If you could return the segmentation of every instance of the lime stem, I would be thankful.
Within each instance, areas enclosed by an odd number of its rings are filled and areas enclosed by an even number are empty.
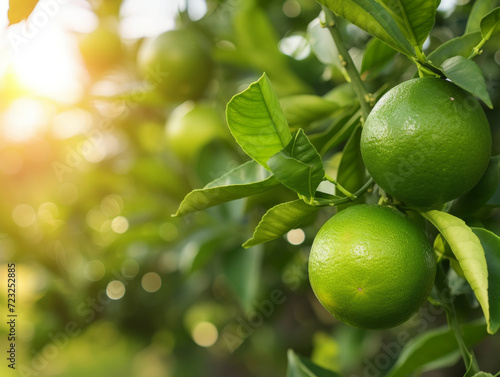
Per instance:
[[[335,185],[337,189],[347,197],[349,198],[353,198],[354,201],[356,199],[354,194],[353,194],[349,191],[346,189],[339,183],[334,179],[325,174],[325,179],[327,179],[327,180]]]
[[[336,45],[342,64],[345,68],[353,86],[353,88],[359,100],[363,116],[363,120],[366,120],[371,110],[371,106],[370,104],[372,97],[366,88],[356,67],[343,41],[339,30],[338,29],[338,25],[335,14],[331,10],[324,6],[321,6],[325,14],[325,25],[329,30]]]

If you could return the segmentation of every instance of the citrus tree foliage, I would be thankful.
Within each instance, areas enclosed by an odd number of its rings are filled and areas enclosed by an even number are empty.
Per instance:
[[[492,376],[499,372],[500,284],[500,146],[500,90],[500,1],[493,0],[460,1],[451,5],[435,0],[206,0],[206,12],[196,13],[196,0],[176,16],[175,31],[158,40],[122,38],[117,25],[126,12],[121,0],[102,1],[86,4],[99,25],[93,33],[74,32],[85,75],[82,98],[73,104],[43,100],[55,118],[53,132],[26,143],[0,145],[2,188],[0,227],[0,261],[18,263],[25,292],[20,301],[26,310],[20,375],[47,376],[283,376],[409,376],[439,369],[446,376]],[[492,130],[493,148],[487,169],[477,184],[464,195],[434,208],[415,208],[382,191],[367,171],[360,149],[362,129],[372,108],[388,90],[412,78],[431,76],[451,81],[480,102]],[[320,226],[337,213],[357,204],[391,206],[424,230],[437,258],[438,271],[433,290],[419,313],[397,328],[375,331],[350,328],[330,316],[315,298],[308,280],[308,255]],[[21,30],[30,26],[31,16],[50,6],[51,0],[9,1],[8,22]],[[0,87],[2,116],[14,101],[28,94],[14,85],[7,71]],[[86,120],[84,128],[72,135],[60,121]],[[6,328],[0,328],[2,339],[7,338]]]

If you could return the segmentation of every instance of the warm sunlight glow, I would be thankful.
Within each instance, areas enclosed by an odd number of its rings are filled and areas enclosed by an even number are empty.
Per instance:
[[[49,29],[32,40],[21,49],[13,57],[13,65],[14,71],[21,85],[36,95],[42,96],[65,103],[71,103],[77,101],[82,93],[82,75],[76,43],[72,35],[57,29]]]
[[[36,100],[28,98],[20,98],[14,101],[13,101],[4,114],[3,119],[3,127],[2,132],[6,139],[16,142],[25,142],[37,135],[45,129],[49,120],[49,109],[44,107],[42,103]]]

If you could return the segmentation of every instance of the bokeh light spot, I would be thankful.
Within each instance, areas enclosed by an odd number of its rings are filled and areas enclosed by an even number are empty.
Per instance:
[[[105,268],[104,264],[100,261],[98,260],[93,260],[88,262],[87,262],[84,268],[84,277],[89,280],[92,281],[97,281],[103,278],[105,274]]]
[[[125,217],[121,216],[117,216],[119,217],[114,218],[111,223],[111,229],[116,233],[121,234],[125,233],[128,229],[129,225],[128,221]]]
[[[286,236],[288,242],[293,245],[299,245],[303,243],[305,239],[305,234],[303,230],[301,229],[293,229],[288,232]]]
[[[139,271],[139,265],[135,260],[131,259],[127,259],[122,262],[121,269],[122,275],[128,278],[132,278],[136,276]]]
[[[218,332],[216,327],[212,323],[208,322],[199,322],[193,329],[191,334],[193,339],[196,344],[202,347],[209,347],[216,343],[218,336]]]
[[[283,3],[282,10],[283,12],[287,17],[294,18],[299,16],[301,12],[301,8],[300,3],[296,0],[288,0]]]
[[[159,229],[159,234],[161,238],[165,241],[169,242],[173,241],[177,238],[178,232],[177,227],[176,225],[172,223],[166,222],[161,225]]]
[[[150,293],[156,292],[160,289],[162,284],[162,280],[160,276],[155,272],[148,272],[142,277],[141,284],[144,290]]]
[[[36,217],[36,213],[33,207],[27,204],[18,204],[14,209],[12,213],[12,217],[15,223],[19,226],[24,228],[28,227],[34,223]]]
[[[107,285],[106,292],[107,295],[110,299],[117,300],[121,299],[124,295],[126,290],[124,284],[121,282],[117,280],[113,280]]]

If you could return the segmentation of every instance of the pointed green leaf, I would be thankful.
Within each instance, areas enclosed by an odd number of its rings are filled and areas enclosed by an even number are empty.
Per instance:
[[[329,127],[322,132],[311,135],[310,139],[314,146],[319,151],[320,155],[324,155],[328,151],[334,148],[349,138],[353,131],[359,123],[361,116],[361,111],[346,111],[345,113],[334,119]]]
[[[473,231],[480,240],[485,252],[488,270],[488,294],[490,306],[490,329],[492,333],[496,333],[500,327],[500,237],[493,233],[485,229],[479,228],[472,228]]]
[[[323,368],[315,364],[311,361],[305,358],[298,356],[293,350],[289,349],[287,354],[288,364],[287,373],[287,377],[340,377],[337,373]]]
[[[439,1],[435,0],[377,0],[383,6],[396,22],[405,36],[413,46],[423,47],[422,46],[434,24],[437,6],[439,5]]]
[[[361,154],[360,147],[360,141],[362,128],[358,127],[351,135],[344,148],[342,158],[338,169],[337,180],[340,185],[351,192],[356,192],[361,187],[362,187],[366,180],[365,167]],[[362,203],[364,202],[364,196],[355,201],[338,206],[339,211],[352,205]]]
[[[500,7],[493,10],[484,17],[481,21],[481,34],[484,39],[488,40],[494,35],[500,32]]]
[[[259,80],[253,83],[243,92],[233,97],[227,106],[226,112],[228,125],[233,136],[244,151],[252,158],[267,169],[267,162],[269,158],[284,148],[291,141],[291,134],[284,114],[281,108],[277,97],[267,76],[264,73]]]
[[[481,30],[480,24],[483,17],[492,9],[493,3],[497,0],[478,0],[474,2],[471,11],[468,18],[465,33],[477,32]]]
[[[321,157],[309,140],[301,128],[295,134],[289,144],[281,151],[271,157],[267,163],[277,180],[287,187],[308,198],[312,198],[317,188],[324,178],[325,174]]]
[[[431,53],[428,55],[428,59],[432,61],[435,66],[439,66],[446,60],[451,57],[460,55],[466,58],[468,57],[473,49],[481,40],[481,33],[479,31],[467,34],[462,36],[454,38],[444,43],[438,47]]]
[[[181,216],[230,201],[261,193],[279,184],[279,183],[269,172],[253,161],[248,161],[206,185],[203,189],[197,189],[189,193],[183,200],[174,216]]]
[[[415,53],[411,45],[400,30],[397,24],[390,16],[384,8],[374,0],[318,0],[319,3],[326,6],[335,13],[372,35],[378,38],[396,50],[408,56],[415,56]]]
[[[425,366],[446,357],[452,356],[459,348],[454,333],[448,326],[428,331],[416,337],[409,341],[402,351],[397,361],[385,377],[404,377],[416,373]],[[487,334],[484,322],[477,322],[468,324],[461,326],[464,340],[467,346],[473,346],[488,335]]]
[[[361,67],[361,73],[366,73],[364,72],[370,71],[370,73],[374,73],[381,69],[391,61],[398,52],[380,40],[376,38],[372,38],[368,43],[365,50]]]
[[[488,271],[486,259],[483,248],[479,239],[465,223],[464,221],[447,213],[435,210],[430,210],[421,214],[434,225],[445,239],[451,248],[462,269],[466,279],[471,286],[482,309],[485,317],[489,332],[491,333],[491,327],[489,315],[488,286]]]
[[[488,107],[493,108],[491,100],[487,91],[485,80],[482,72],[479,66],[473,61],[461,56],[456,56],[446,60],[441,66],[446,76],[458,86],[467,91],[480,98]]]
[[[319,96],[313,95],[295,95],[280,99],[280,103],[290,127],[307,127],[311,122],[325,118],[346,105],[336,103]]]
[[[317,212],[320,208],[311,206],[299,199],[294,201],[282,203],[270,209],[262,218],[255,230],[252,238],[246,241],[242,246],[246,248],[273,240],[284,235],[289,231],[296,228],[298,226],[308,217]]]

